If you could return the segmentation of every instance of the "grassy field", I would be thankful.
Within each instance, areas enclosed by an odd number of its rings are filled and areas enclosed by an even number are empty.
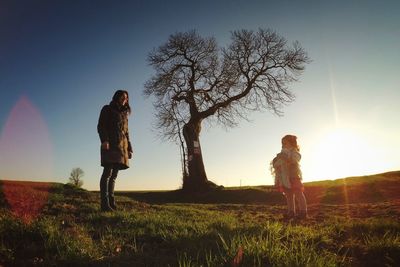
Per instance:
[[[186,195],[180,191],[132,192],[118,192],[117,199],[120,210],[112,213],[99,213],[99,194],[61,184],[55,184],[0,181],[0,265],[9,266],[400,266],[400,171],[370,176],[354,177],[339,180],[307,183],[305,192],[309,205],[309,218],[305,221],[284,221],[281,215],[285,212],[284,197],[268,186],[228,188],[202,194]]]

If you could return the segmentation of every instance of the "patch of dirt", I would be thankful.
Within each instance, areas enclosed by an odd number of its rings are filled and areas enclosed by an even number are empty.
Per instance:
[[[400,199],[385,202],[375,203],[364,203],[342,204],[326,204],[316,203],[308,205],[308,218],[305,220],[296,220],[303,224],[318,224],[335,217],[360,219],[375,218],[391,218],[400,221]],[[262,223],[268,221],[284,221],[283,216],[286,212],[286,205],[270,205],[266,203],[265,205],[234,205],[211,205],[206,209],[232,213],[240,221],[246,222],[250,218],[256,218],[258,222]]]

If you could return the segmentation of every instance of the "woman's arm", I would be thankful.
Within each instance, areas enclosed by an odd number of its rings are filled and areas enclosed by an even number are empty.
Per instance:
[[[128,147],[129,159],[133,158],[132,157],[133,152],[133,148],[130,141],[129,133],[129,129],[127,129],[126,134],[125,133],[128,144]]]
[[[110,113],[109,106],[104,106],[101,111],[100,114],[98,122],[97,128],[101,143],[103,144],[107,142],[108,144],[109,140],[108,128]]]

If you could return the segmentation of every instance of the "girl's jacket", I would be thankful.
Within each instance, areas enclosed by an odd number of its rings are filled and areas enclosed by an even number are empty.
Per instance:
[[[296,186],[300,183],[301,185],[301,172],[299,162],[301,158],[301,154],[293,149],[282,149],[282,151],[273,159],[272,164],[272,170],[275,177],[275,185],[281,192],[287,189],[291,189]]]

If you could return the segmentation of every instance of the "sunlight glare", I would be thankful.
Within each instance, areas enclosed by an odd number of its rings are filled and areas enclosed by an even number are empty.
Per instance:
[[[315,145],[310,152],[310,160],[306,169],[307,176],[305,179],[306,181],[343,178],[344,177],[365,175],[379,172],[386,169],[385,159],[381,158],[382,152],[371,144],[365,136],[359,133],[346,128],[336,128],[321,134],[320,138],[314,143]]]

